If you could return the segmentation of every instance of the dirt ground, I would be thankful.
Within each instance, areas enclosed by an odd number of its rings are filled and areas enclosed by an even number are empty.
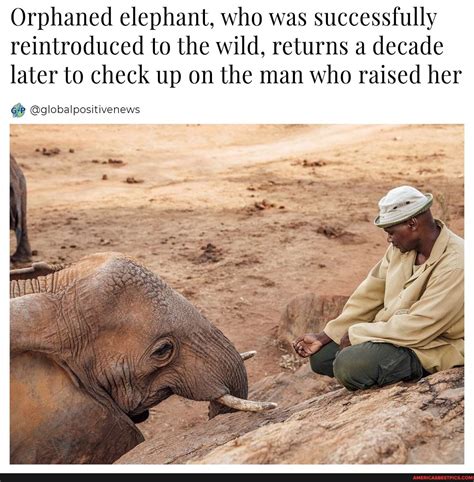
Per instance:
[[[23,169],[28,185],[28,212],[30,236],[35,261],[70,262],[99,251],[121,251],[138,259],[191,301],[232,340],[239,351],[257,350],[258,355],[247,363],[250,384],[284,370],[279,363],[283,352],[277,347],[276,336],[281,311],[293,296],[308,291],[324,294],[350,294],[386,250],[386,235],[372,224],[379,199],[391,188],[408,183],[435,196],[433,211],[457,233],[464,236],[464,133],[462,125],[14,125],[11,129],[11,151]],[[194,426],[207,420],[207,404],[173,397],[151,410],[151,417],[139,426],[147,438],[160,431]],[[15,243],[11,233],[11,252]]]

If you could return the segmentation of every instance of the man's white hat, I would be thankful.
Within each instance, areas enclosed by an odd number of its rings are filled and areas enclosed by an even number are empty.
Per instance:
[[[378,203],[379,209],[379,214],[374,221],[375,225],[382,228],[386,228],[403,222],[411,218],[416,216],[429,209],[433,201],[433,197],[431,193],[425,194],[410,186],[400,186],[389,191]]]

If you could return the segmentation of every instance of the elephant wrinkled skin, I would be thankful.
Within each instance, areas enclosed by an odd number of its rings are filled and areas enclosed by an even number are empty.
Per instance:
[[[160,278],[128,257],[117,253],[102,253],[89,256],[68,267],[45,269],[44,264],[38,272],[33,268],[20,275],[11,277],[11,463],[111,463],[144,439],[134,422],[146,418],[147,410],[173,394],[196,400],[207,400],[226,411],[217,399],[225,395],[246,399],[248,390],[247,375],[242,359],[230,341],[183,297],[164,283]]]

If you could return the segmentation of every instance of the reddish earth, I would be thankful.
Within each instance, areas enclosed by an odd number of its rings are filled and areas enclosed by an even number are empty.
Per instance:
[[[324,294],[350,294],[386,249],[385,233],[372,225],[378,201],[390,188],[407,183],[435,195],[434,213],[460,235],[464,235],[464,133],[461,125],[129,125],[16,125],[11,127],[11,150],[22,167],[28,183],[28,207],[30,238],[35,261],[70,262],[97,251],[116,250],[132,255],[182,293],[231,339],[240,351],[257,350],[257,357],[246,363],[251,385],[264,377],[285,371],[279,364],[282,353],[275,342],[280,314],[293,295],[308,291]],[[165,427],[168,432],[197,425],[207,420],[207,404],[173,397],[152,410],[151,418],[139,426],[148,438]]]

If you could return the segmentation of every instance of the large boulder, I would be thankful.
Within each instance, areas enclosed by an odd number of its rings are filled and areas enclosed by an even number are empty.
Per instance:
[[[217,464],[463,464],[464,406],[463,369],[453,369],[430,376],[415,384],[400,383],[388,387],[352,393],[343,388],[311,398],[295,407],[293,414],[284,421],[263,426],[216,448],[204,456],[193,456],[186,463]]]
[[[136,447],[116,462],[134,464],[182,464],[186,463],[197,464],[463,464],[464,447],[464,368],[456,368],[431,375],[417,382],[401,382],[385,387],[350,393],[333,379],[313,374],[307,364],[294,373],[283,373],[263,379],[254,386],[250,396],[279,402],[278,409],[259,414],[238,412],[219,416],[190,430],[184,428],[174,432],[171,438],[166,430]]]
[[[341,312],[349,296],[339,295],[319,295],[312,293],[306,293],[295,297],[289,301],[282,313],[279,324],[278,337],[279,345],[284,349],[292,354],[292,341],[302,334],[312,332],[316,333],[323,330],[327,322],[337,317]]]

